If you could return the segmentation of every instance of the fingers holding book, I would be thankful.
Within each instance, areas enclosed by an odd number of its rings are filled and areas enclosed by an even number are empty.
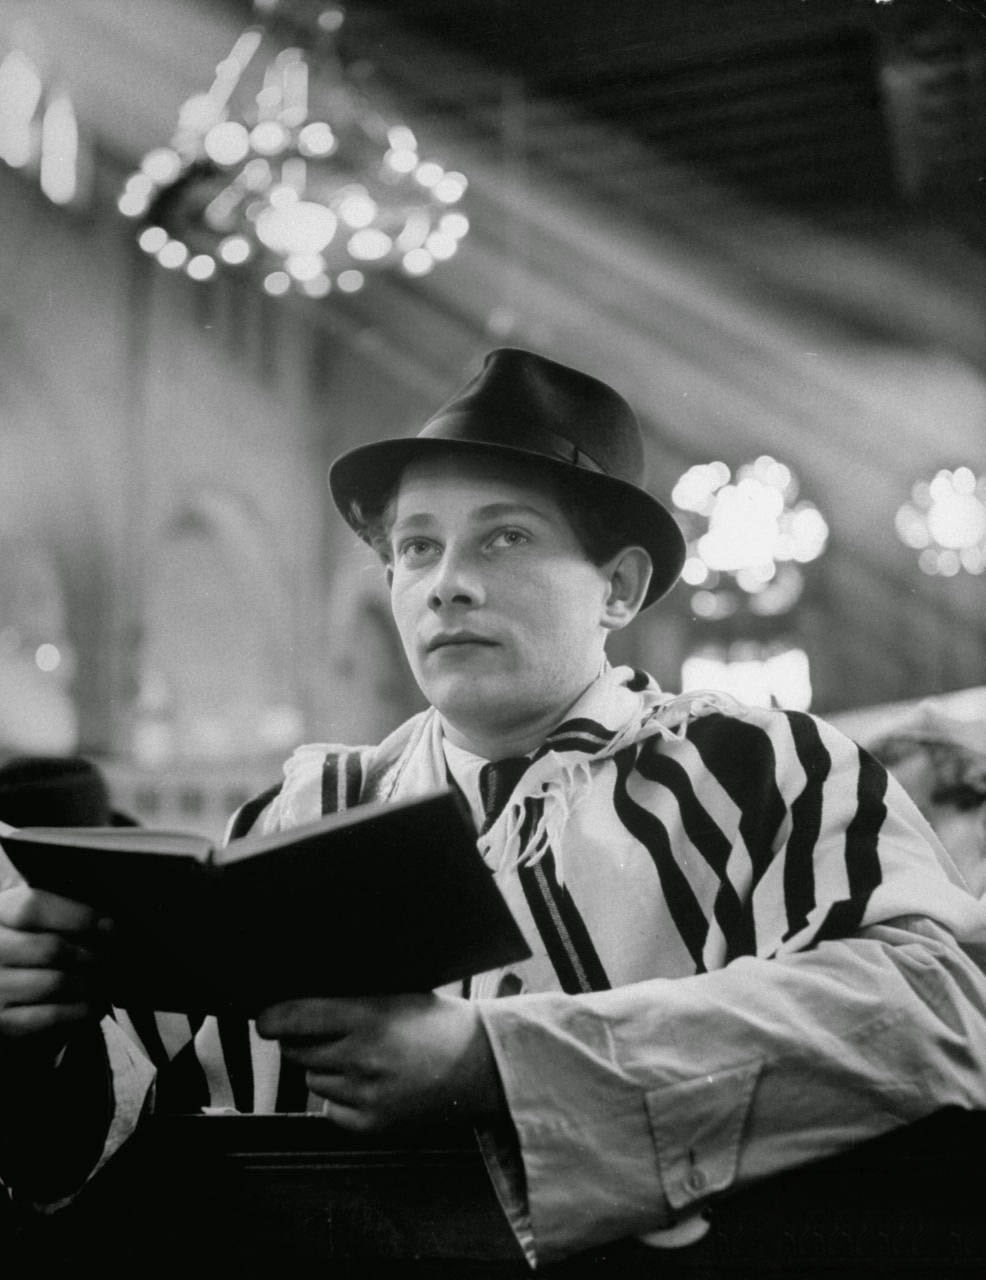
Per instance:
[[[285,1001],[260,1013],[256,1025],[262,1037],[279,1040],[282,1053],[305,1069],[309,1089],[324,1099],[326,1116],[350,1131],[375,1132],[394,1126],[424,1124],[455,1117],[467,1122],[496,1111],[501,1103],[499,1079],[487,1037],[475,1007],[465,1000],[433,993]]]
[[[49,1041],[57,1052],[68,1033],[79,1023],[104,1012],[106,1002],[101,993],[98,962],[98,939],[108,926],[91,908],[55,894],[37,891],[22,884],[0,891],[0,1043]]]

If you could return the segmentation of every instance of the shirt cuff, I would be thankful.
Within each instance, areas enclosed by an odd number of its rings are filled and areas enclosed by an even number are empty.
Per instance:
[[[677,1080],[655,1089],[632,1077],[617,1060],[607,1022],[576,997],[551,994],[476,1002],[497,1062],[511,1121],[481,1129],[478,1139],[500,1202],[530,1265],[540,1265],[616,1239],[646,1236],[648,1244],[672,1246],[701,1234],[681,1225],[700,1213],[708,1196],[729,1186],[735,1178],[741,1135],[762,1065],[757,1060],[695,1080]]]

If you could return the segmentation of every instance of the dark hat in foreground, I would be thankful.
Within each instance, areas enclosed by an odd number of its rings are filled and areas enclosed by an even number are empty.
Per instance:
[[[14,827],[43,826],[88,826],[133,825],[133,820],[113,809],[107,782],[98,767],[83,757],[25,756],[8,757],[0,766],[0,820]]]
[[[641,485],[646,462],[640,426],[631,407],[614,389],[594,377],[531,352],[514,348],[502,348],[489,352],[479,373],[438,410],[416,436],[384,440],[360,446],[340,456],[329,469],[329,485],[334,501],[347,522],[359,532],[366,515],[377,512],[390,495],[403,469],[411,462],[451,450],[524,458],[541,469],[556,470],[576,480],[587,504],[604,511],[619,512],[623,524],[652,557],[654,571],[644,604],[645,608],[667,592],[679,576],[685,558],[685,542],[679,526],[668,510]]]

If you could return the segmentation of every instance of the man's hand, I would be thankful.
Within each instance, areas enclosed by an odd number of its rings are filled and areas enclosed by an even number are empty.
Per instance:
[[[495,1113],[502,1105],[501,1085],[489,1042],[474,1004],[456,997],[421,994],[359,998],[305,999],[283,1002],[260,1013],[256,1026],[262,1037],[280,1040],[282,1054],[305,1067],[308,1087],[326,1101],[325,1112],[335,1123],[350,1130],[370,1132],[401,1124],[418,1124],[453,1118],[469,1122]]]
[[[98,1017],[105,1010],[105,999],[100,1000],[93,945],[103,924],[91,908],[54,894],[34,890],[23,884],[0,891],[0,1059],[8,1054],[15,1043],[22,1048],[40,1049],[54,1057],[81,1022]]]

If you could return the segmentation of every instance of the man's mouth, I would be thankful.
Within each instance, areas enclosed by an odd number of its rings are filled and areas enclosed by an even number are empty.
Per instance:
[[[440,634],[429,641],[426,647],[428,652],[434,652],[440,649],[471,646],[482,646],[491,647],[496,643],[485,637],[471,633],[460,632],[454,633]]]

